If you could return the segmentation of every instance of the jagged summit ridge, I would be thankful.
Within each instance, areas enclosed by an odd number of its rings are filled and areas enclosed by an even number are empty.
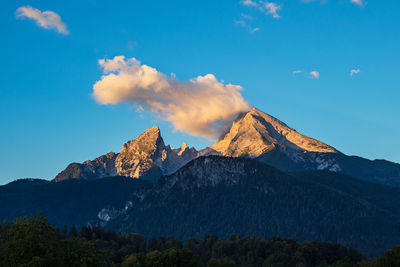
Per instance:
[[[336,149],[315,139],[302,135],[279,120],[253,107],[249,112],[243,113],[238,116],[227,133],[222,136],[215,144],[200,151],[183,143],[181,148],[174,149],[164,143],[160,130],[157,126],[149,128],[135,139],[125,143],[118,154],[111,152],[96,159],[82,163],[72,163],[54,179],[59,181],[71,178],[80,178],[91,179],[112,176],[122,176],[136,178],[147,176],[157,177],[171,174],[190,161],[200,156],[207,155],[218,155],[236,157],[244,156],[254,158],[267,154],[272,151],[279,151],[287,156],[291,161],[311,163],[314,168],[339,171],[340,169],[335,160],[325,158],[318,154],[339,153]]]
[[[210,148],[218,152],[224,156],[232,156],[236,157],[243,156],[257,157],[275,148],[279,148],[283,150],[290,150],[306,152],[337,153],[336,149],[324,143],[312,138],[302,135],[279,120],[253,107],[252,110],[239,116],[233,123],[229,131],[223,136]]]
[[[179,148],[172,148],[164,143],[159,128],[155,126],[150,128],[133,140],[125,143],[119,153],[110,152],[93,160],[82,163],[71,163],[66,169],[56,176],[55,181],[60,181],[72,178],[95,179],[111,176],[120,176],[156,180],[162,175],[170,175],[192,160],[200,156],[217,155],[232,157],[249,157],[284,171],[319,170],[326,170],[344,173],[362,179],[389,185],[400,186],[400,164],[383,161],[373,161],[353,156],[347,156],[334,148],[320,141],[301,134],[281,121],[253,107],[249,112],[240,114],[232,124],[231,128],[212,146],[199,151],[185,143]]]
[[[165,149],[165,145],[160,133],[160,131],[158,127],[155,126],[148,129],[134,140],[126,142],[123,146],[119,154],[116,159],[115,164],[117,171],[118,175],[125,176],[134,178],[138,178],[146,172],[153,168],[157,169],[159,167],[155,162],[162,157],[163,150]]]
[[[150,176],[154,179],[164,174],[171,174],[191,160],[197,157],[199,152],[194,148],[189,148],[187,144],[183,143],[182,147],[177,149],[173,149],[168,145],[166,146],[162,137],[160,130],[157,126],[153,126],[141,134],[135,139],[127,142],[123,145],[121,151],[117,154],[113,152],[108,153],[93,160],[89,160],[82,163],[72,163],[63,171],[55,177],[55,181],[61,181],[73,178],[94,179],[110,176],[122,176],[136,178]]]

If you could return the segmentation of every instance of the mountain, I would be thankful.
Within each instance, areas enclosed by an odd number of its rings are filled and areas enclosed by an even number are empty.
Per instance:
[[[370,160],[359,157],[346,155],[332,147],[318,140],[302,135],[279,120],[253,107],[252,110],[239,116],[233,123],[230,129],[213,145],[209,148],[208,152],[202,154],[217,154],[225,156],[238,157],[246,157],[255,158],[260,161],[285,171],[316,170],[326,170],[345,174],[365,180],[392,186],[400,187],[400,164],[398,164],[383,160]]]
[[[377,183],[393,186],[400,187],[400,164],[393,163],[385,160],[370,160],[359,157],[345,155],[333,147],[320,141],[301,134],[281,121],[253,107],[250,111],[239,115],[225,134],[221,136],[217,142],[211,146],[199,151],[194,148],[189,148],[185,142],[181,148],[175,149],[165,145],[158,127],[151,127],[135,139],[124,144],[119,154],[111,152],[98,158],[80,163],[72,163],[55,177],[55,181],[61,181],[73,178],[94,179],[111,176],[121,176],[145,179],[155,181],[162,175],[167,175],[171,174],[192,160],[200,156],[219,155],[230,157],[249,157],[287,172],[306,170],[326,170],[346,174],[361,179]]]
[[[72,163],[68,165],[66,169],[61,172],[55,177],[55,181],[58,182],[66,180],[73,178],[92,179],[114,176],[117,176],[117,170],[115,166],[115,160],[118,155],[113,152],[110,152],[95,159],[91,161],[89,159],[81,164],[79,163]]]
[[[131,194],[136,190],[150,185],[150,182],[136,179],[127,179],[124,177],[113,177],[93,180],[76,179],[60,182],[51,182],[46,180],[32,179],[27,179],[17,180],[6,185],[0,186],[0,221],[6,220],[11,221],[17,217],[34,215],[42,211],[52,224],[62,229],[63,225],[80,227],[88,224],[88,222],[96,218],[100,210],[106,206],[111,205],[117,208],[123,208]]]
[[[110,152],[91,161],[89,160],[82,163],[72,163],[64,170],[58,174],[55,178],[57,182],[75,178],[88,179],[95,179],[112,176],[121,176],[135,178],[139,178],[150,180],[155,180],[164,174],[171,174],[191,160],[197,157],[198,153],[196,149],[188,147],[186,143],[183,143],[182,147],[178,149],[174,149],[169,146],[166,146],[161,136],[160,129],[155,126],[148,129],[134,140],[126,142],[119,153]]]
[[[152,187],[136,191],[126,204],[128,208],[116,213],[114,208],[103,209],[100,216],[108,219],[99,221],[105,227],[120,231],[141,233],[146,237],[174,235],[181,239],[214,234],[221,237],[227,237],[232,234],[243,236],[260,235],[264,237],[277,236],[294,238],[300,240],[321,240],[341,243],[347,246],[351,246],[371,255],[379,254],[388,248],[400,243],[400,235],[398,228],[400,221],[399,209],[388,202],[399,201],[400,189],[382,186],[370,196],[365,196],[371,186],[370,183],[351,178],[351,183],[359,184],[359,193],[353,193],[341,186],[333,186],[313,178],[307,179],[314,174],[287,174],[252,159],[209,156],[195,159],[170,176],[164,176]],[[386,193],[386,199],[376,203],[373,199],[378,199]],[[345,183],[341,176],[341,183]],[[340,174],[330,173],[335,176]]]
[[[316,183],[347,194],[362,200],[371,204],[382,210],[384,210],[394,214],[400,214],[400,206],[397,204],[400,203],[400,189],[374,183],[365,181],[343,174],[326,171],[303,171],[292,173],[292,174],[301,179],[307,182]]]
[[[110,152],[93,160],[71,164],[56,176],[53,182],[42,180],[20,180],[0,187],[0,219],[10,219],[43,211],[57,227],[74,224],[78,226],[94,223],[119,231],[140,233],[146,237],[174,235],[181,239],[211,235],[217,235],[225,238],[232,234],[244,236],[260,235],[266,238],[273,236],[295,238],[302,241],[309,240],[331,241],[356,248],[370,255],[377,255],[400,242],[400,207],[400,165],[384,160],[371,160],[346,155],[329,145],[301,134],[277,119],[254,108],[250,111],[239,115],[225,134],[213,145],[199,151],[183,143],[181,148],[174,149],[165,144],[158,127],[151,127],[135,139],[125,143],[119,153]]]
[[[334,153],[339,153],[336,149],[315,139],[304,136],[277,119],[255,108],[248,112],[241,114],[233,123],[229,131],[220,138],[211,148],[224,156],[232,156],[236,157],[243,156],[257,157],[274,149],[279,147],[283,151],[287,151],[288,155],[295,153],[313,152]]]

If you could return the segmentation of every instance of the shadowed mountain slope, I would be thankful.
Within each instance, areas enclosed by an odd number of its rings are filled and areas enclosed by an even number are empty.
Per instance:
[[[76,180],[76,179],[58,183],[35,179],[26,179],[18,180],[0,187],[0,221],[13,219],[20,216],[27,216],[39,213],[41,211],[49,218],[50,222],[56,226],[61,228],[64,224],[68,226],[76,225],[78,227],[85,225],[91,220],[97,217],[99,211],[104,207],[108,205],[112,205],[119,208],[123,208],[126,201],[134,191],[150,184],[149,182],[143,180],[131,179],[127,179],[123,177],[112,177],[95,180]]]
[[[381,253],[386,249],[400,242],[399,226],[400,217],[397,209],[386,207],[384,203],[373,203],[373,198],[368,199],[355,192],[353,196],[350,191],[343,190],[307,179],[307,175],[303,173],[300,178],[280,171],[251,159],[211,156],[197,158],[172,175],[162,177],[152,188],[137,191],[128,203],[128,208],[109,221],[100,222],[107,227],[125,232],[139,232],[147,237],[175,235],[179,238],[196,237],[212,234],[225,237],[235,233],[242,236],[259,235],[266,237],[275,236],[295,238],[301,240],[320,240],[336,242],[353,247],[372,255]],[[393,194],[393,199],[397,200],[398,188],[382,188]],[[355,180],[362,186],[364,182]],[[369,185],[364,190],[368,190]]]

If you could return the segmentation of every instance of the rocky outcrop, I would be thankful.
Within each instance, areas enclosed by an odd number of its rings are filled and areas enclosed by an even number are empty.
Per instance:
[[[150,170],[156,171],[160,170],[160,162],[156,163],[162,159],[163,150],[165,149],[165,145],[160,133],[159,127],[151,127],[135,139],[124,144],[116,160],[115,164],[118,175],[135,178],[138,178]]]
[[[122,149],[116,160],[117,175],[135,178],[143,177],[142,176],[149,172],[164,174],[170,174],[174,172],[191,160],[197,157],[198,151],[193,148],[189,148],[186,143],[183,143],[182,147],[177,150],[165,145],[158,127],[154,126],[146,131],[137,138],[124,144]]]
[[[286,150],[306,152],[338,153],[336,149],[324,143],[310,137],[304,136],[277,119],[253,107],[252,110],[239,116],[233,123],[229,131],[224,135],[210,148],[218,152],[224,156],[230,156],[237,157],[242,156],[257,157],[277,147]]]
[[[114,152],[110,152],[95,159],[91,161],[89,160],[82,163],[72,163],[68,165],[66,169],[61,172],[56,176],[54,180],[58,182],[70,179],[75,179],[79,178],[86,179],[91,179],[108,177],[118,175],[115,166],[115,160],[117,156]]]
[[[184,142],[181,148],[174,149],[164,143],[159,128],[154,126],[147,130],[137,138],[124,144],[120,154],[109,153],[94,160],[71,164],[54,179],[60,181],[73,178],[93,179],[118,175],[128,177],[155,180],[162,175],[168,175],[173,173],[190,161],[200,156],[217,155],[232,157],[243,157],[256,158],[257,160],[285,171],[314,170],[325,170],[343,173],[361,179],[383,184],[400,187],[400,164],[379,160],[370,160],[352,156],[348,156],[340,152],[333,147],[314,139],[301,134],[281,121],[253,107],[251,111],[239,115],[230,128],[215,144],[200,151],[190,147]]]
[[[219,155],[237,157],[245,157],[256,158],[257,160],[285,171],[314,170],[325,170],[342,173],[367,181],[400,187],[400,165],[392,162],[381,160],[370,160],[358,157],[345,155],[334,148],[318,140],[303,135],[279,120],[253,107],[252,110],[239,116],[233,123],[229,131],[225,134],[212,146],[200,152],[201,155]]]
[[[255,108],[248,112],[241,114],[233,123],[230,129],[212,146],[206,150],[201,152],[201,155],[220,155],[234,157],[244,157],[257,158],[261,161],[286,171],[290,171],[308,169],[312,169],[336,171],[340,171],[341,169],[335,157],[331,156],[341,154],[338,150],[320,141],[301,134],[281,121]]]
[[[167,174],[171,174],[193,159],[198,157],[198,151],[194,148],[189,148],[187,144],[183,143],[182,148],[174,149],[168,145],[166,146],[161,136],[160,129],[155,126],[150,128],[133,140],[126,142],[119,153],[110,152],[93,160],[89,160],[82,163],[72,163],[63,171],[56,176],[55,181],[59,182],[64,180],[77,178],[88,179],[95,179],[113,176],[123,176],[133,178],[137,178],[155,180],[162,175]]]

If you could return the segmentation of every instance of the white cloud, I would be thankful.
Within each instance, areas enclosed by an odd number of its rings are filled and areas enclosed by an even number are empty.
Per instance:
[[[294,75],[300,74],[304,72],[303,70],[295,70],[291,73]]]
[[[258,31],[261,29],[258,27],[252,27],[249,23],[244,20],[239,20],[234,22],[236,23],[236,24],[242,27],[247,29],[250,33],[253,33]]]
[[[327,3],[328,0],[301,0],[301,2],[306,3],[319,2],[323,4]]]
[[[43,12],[35,8],[28,6],[24,6],[19,8],[18,8],[16,12],[16,17],[19,18],[28,18],[34,20],[38,26],[39,26],[46,29],[56,29],[59,33],[64,34],[69,34],[69,31],[67,30],[67,26],[63,23],[60,16],[56,13],[52,11],[43,11]]]
[[[275,3],[266,1],[267,2],[261,1],[256,2],[258,1],[246,0],[242,0],[244,1],[239,2],[245,6],[252,7],[256,7],[261,11],[267,14],[272,16],[274,18],[280,18],[280,15],[277,13],[282,9],[281,6]]]
[[[320,2],[321,4],[325,4],[329,1],[327,0],[301,0],[302,3],[307,3]],[[364,0],[348,0],[352,3],[356,4],[360,6],[364,6],[365,4]]]
[[[242,13],[241,16],[242,17],[245,19],[250,20],[254,19],[253,18],[252,16]]]
[[[311,71],[310,74],[313,78],[318,79],[319,79],[320,75],[321,74],[317,71]]]
[[[252,7],[258,6],[258,3],[254,1],[250,0],[244,0],[240,2],[242,5],[247,6],[254,6]]]
[[[182,82],[173,77],[169,77],[153,68],[143,64],[134,58],[126,58],[122,56],[117,56],[112,59],[98,60],[105,74],[93,85],[93,96],[100,104],[117,104],[121,102],[131,104],[137,107],[141,107],[154,113],[171,122],[176,130],[186,132],[193,135],[201,136],[212,139],[218,137],[239,113],[249,110],[250,106],[241,94],[242,86],[221,83],[211,74],[196,77],[186,82]]]
[[[363,6],[364,4],[363,0],[350,0],[350,2],[356,4],[360,6]]]
[[[281,6],[275,3],[271,2],[264,2],[262,7],[260,9],[270,15],[272,15],[273,18],[280,18],[280,15],[277,13],[280,9],[281,11]]]
[[[354,77],[353,76],[360,73],[361,72],[360,69],[352,69],[350,72],[350,77]]]

